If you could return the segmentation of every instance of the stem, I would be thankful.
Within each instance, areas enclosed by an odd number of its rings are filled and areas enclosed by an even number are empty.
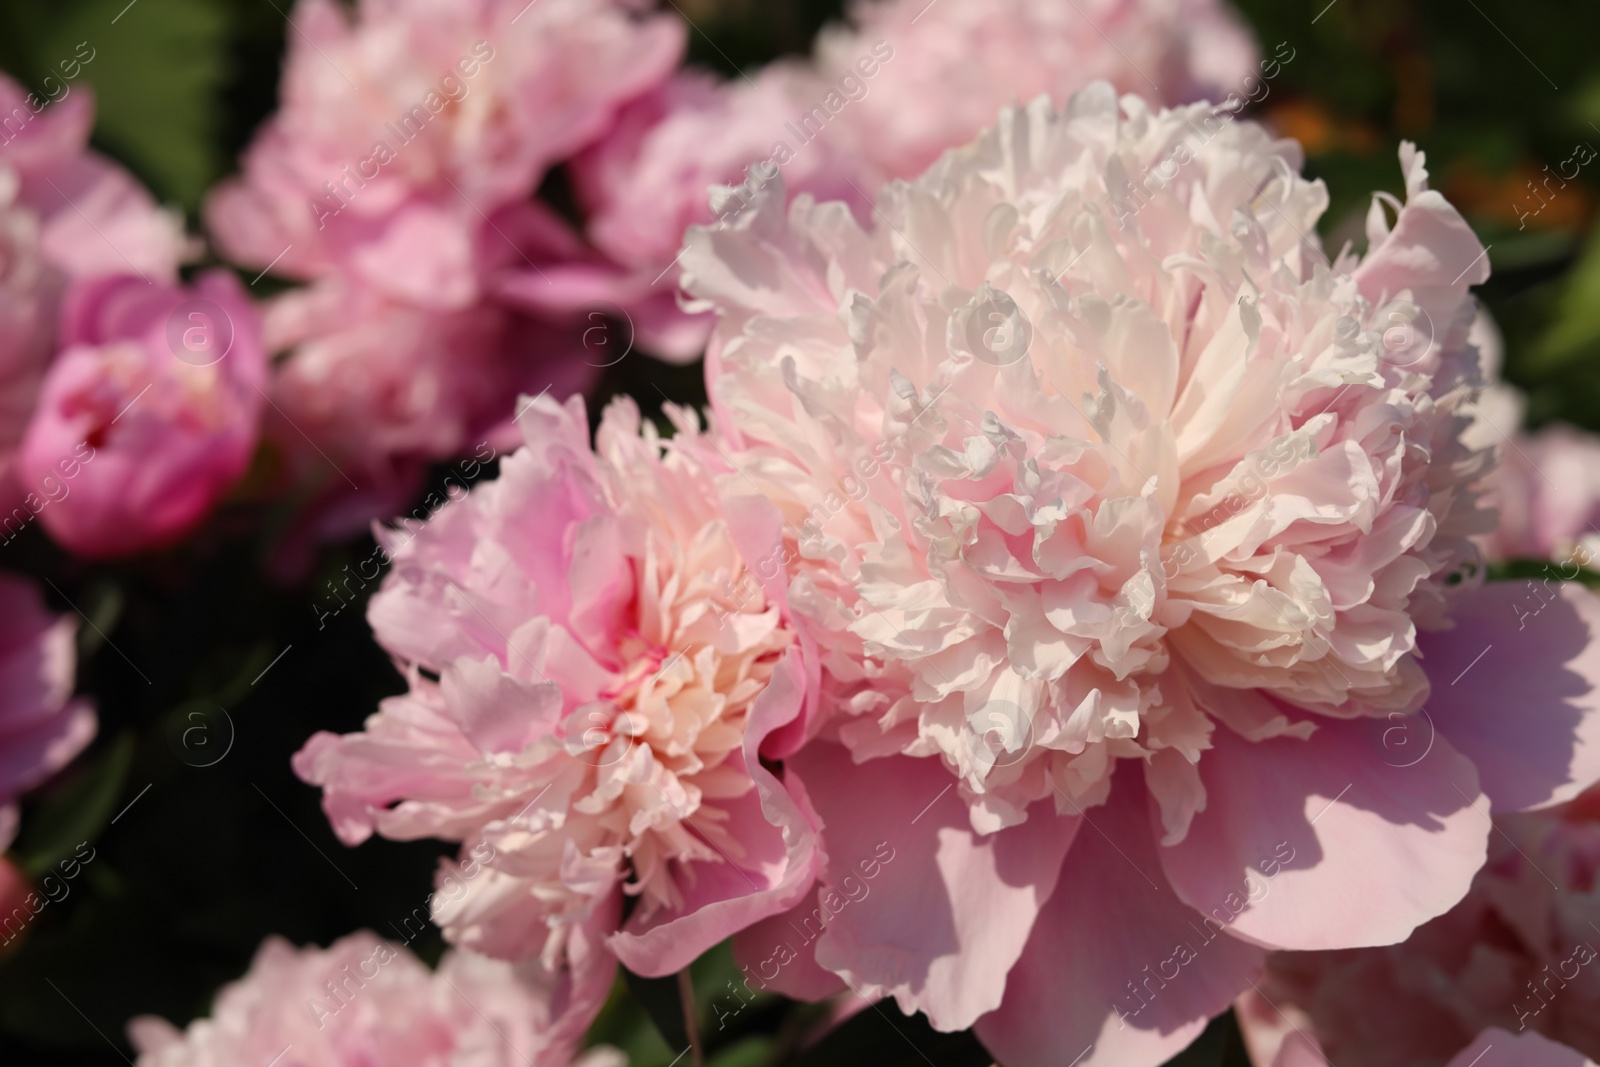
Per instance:
[[[703,1067],[704,1061],[698,1029],[698,1022],[692,978],[687,966],[676,975],[686,1031],[692,1052],[691,1061],[693,1067]]]

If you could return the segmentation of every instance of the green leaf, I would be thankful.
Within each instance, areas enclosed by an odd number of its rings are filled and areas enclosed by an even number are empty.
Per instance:
[[[1600,587],[1600,573],[1584,568],[1576,568],[1576,574],[1570,580],[1559,572],[1566,567],[1566,563],[1556,563],[1546,560],[1512,560],[1490,563],[1487,568],[1486,580],[1492,582],[1509,582],[1523,580],[1550,580],[1559,583],[1566,580],[1575,581],[1589,588]]]
[[[226,165],[218,148],[224,80],[228,61],[228,6],[212,0],[93,0],[51,5],[48,15],[36,17],[29,49],[38,77],[59,73],[60,62],[72,61],[81,41],[94,51],[70,85],[92,84],[97,102],[95,141],[148,182],[158,199],[193,210]]]
[[[763,1037],[749,1037],[734,1043],[708,1060],[707,1067],[759,1067],[766,1062],[776,1043],[771,1038]]]
[[[626,977],[619,977],[595,1022],[589,1029],[586,1043],[608,1045],[621,1049],[631,1067],[666,1067],[681,1048],[670,1050],[638,1002],[630,994]]]
[[[1600,354],[1600,228],[1595,228],[1579,260],[1564,280],[1551,325],[1529,354],[1524,366],[1531,373],[1545,373],[1572,364],[1585,357],[1592,359]]]
[[[16,851],[23,869],[33,878],[40,877],[73,852],[79,844],[97,839],[115,813],[134,754],[134,739],[131,733],[124,733],[101,755],[81,768],[58,787],[48,792],[45,799],[24,821],[24,832]]]
[[[624,970],[627,987],[634,1001],[644,1010],[665,1042],[674,1049],[684,1049],[689,1043],[679,996],[676,976],[645,978]]]

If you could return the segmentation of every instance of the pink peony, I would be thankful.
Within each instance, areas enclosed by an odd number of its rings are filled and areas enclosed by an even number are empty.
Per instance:
[[[241,265],[312,284],[276,299],[266,313],[269,348],[291,353],[278,366],[269,431],[301,481],[314,468],[332,490],[316,521],[329,528],[356,503],[404,498],[421,466],[470,451],[482,439],[509,431],[512,396],[548,388],[560,395],[585,386],[614,358],[604,345],[588,344],[591,309],[619,310],[630,284],[625,272],[584,245],[565,223],[532,200],[548,170],[600,136],[627,102],[668,78],[683,50],[683,27],[675,16],[646,14],[635,0],[363,0],[352,15],[331,0],[304,0],[296,9],[279,109],[245,154],[242,176],[219,187],[207,205],[206,217],[221,252]]]
[[[69,294],[63,312],[62,353],[50,368],[17,459],[18,476],[29,493],[24,503],[65,547],[87,556],[123,555],[165,545],[192,528],[246,469],[254,452],[264,394],[265,361],[256,314],[237,281],[225,272],[211,272],[190,289],[151,285],[127,275],[78,284]]]
[[[684,29],[672,16],[635,16],[631,0],[542,0],[533,6],[514,0],[362,0],[353,19],[331,0],[302,0],[295,10],[281,92],[282,106],[246,152],[241,177],[218,188],[206,214],[222,251],[243,264],[308,281],[339,270],[378,290],[432,307],[463,307],[475,298],[474,248],[487,217],[530,196],[548,168],[600,135],[621,105],[664,79],[678,62]],[[425,247],[430,256],[407,255]]]
[[[1487,864],[1478,874],[1467,897],[1450,912],[1424,925],[1401,945],[1348,951],[1284,953],[1271,956],[1266,980],[1239,1000],[1238,1011],[1255,1062],[1265,1066],[1296,1027],[1335,1060],[1379,1067],[1443,1064],[1459,1054],[1483,1025],[1539,1033],[1595,1057],[1600,1057],[1600,878],[1600,786],[1560,809],[1498,815]]]
[[[1158,1063],[1185,1045],[1261,968],[1265,947],[1326,948],[1394,942],[1460,900],[1485,855],[1489,810],[1560,802],[1600,771],[1596,597],[1565,588],[1534,626],[1518,631],[1507,587],[1479,587],[1474,536],[1488,528],[1474,487],[1493,457],[1460,441],[1477,378],[1469,287],[1488,276],[1480,242],[1428,181],[1421,154],[1402,147],[1408,201],[1375,200],[1368,255],[1325,260],[1313,236],[1327,193],[1299,176],[1300,149],[1207,104],[1160,112],[1101,83],[1075,95],[1060,114],[1041,98],[911,183],[889,185],[867,230],[841,204],[785,203],[780,183],[734,221],[690,235],[685,288],[719,315],[707,375],[738,480],[774,500],[785,519],[782,553],[797,630],[817,643],[821,699],[815,742],[787,761],[812,787],[830,865],[812,914],[826,930],[802,941],[808,962],[785,969],[767,929],[740,940],[762,977],[815,995],[833,972],[864,996],[891,994],[944,1030],[972,1026],[1004,1063]],[[836,908],[840,875],[883,839],[900,855],[863,900]],[[1420,760],[1395,753],[1424,703],[1439,731]],[[1469,686],[1450,685],[1494,645]]]
[[[572,1013],[591,1015],[608,992],[611,969],[555,974],[530,966],[517,967],[464,952],[447,953],[433,973],[406,949],[363,931],[344,937],[325,950],[314,946],[298,949],[274,936],[260,946],[248,973],[219,992],[210,1018],[195,1021],[184,1031],[157,1017],[137,1017],[128,1025],[129,1036],[139,1055],[138,1067],[238,1067],[245,1064],[284,1067],[436,1067],[446,1064],[479,1067],[622,1067],[616,1051],[599,1047],[573,1059],[583,1026],[574,1026]]]
[[[40,242],[46,259],[55,268],[74,278],[126,273],[137,274],[151,282],[176,281],[178,264],[190,253],[179,212],[159,208],[148,192],[120,166],[86,147],[95,116],[92,91],[80,82],[56,103],[49,104],[0,73],[0,172],[11,171],[20,184],[16,202],[38,214],[41,229]]]
[[[852,26],[826,29],[817,45],[818,80],[830,89],[849,76],[864,83],[865,95],[835,108],[820,95],[801,106],[822,105],[836,114],[844,150],[866,162],[872,192],[885,178],[914,178],[947,150],[966,144],[991,124],[999,108],[1047,93],[1058,103],[1097,79],[1168,104],[1228,96],[1266,98],[1262,72],[1278,73],[1279,62],[1257,64],[1258,50],[1250,32],[1226,0],[1080,0],[1071,4],[1044,0],[990,0],[859,0],[852,6]],[[878,76],[863,78],[862,60],[882,59],[892,56]]]
[[[21,579],[0,573],[0,853],[10,845],[18,827],[17,797],[61,769],[94,738],[97,717],[87,701],[73,699],[76,620],[51,615],[45,608],[36,587]]]
[[[1529,434],[1515,431],[1516,422],[1510,422],[1511,435],[1502,451],[1502,462],[1491,480],[1491,499],[1499,514],[1499,524],[1485,546],[1491,559],[1535,559],[1558,560],[1593,569],[1600,568],[1600,533],[1594,524],[1600,519],[1600,437],[1565,424],[1554,424]]]
[[[14,457],[34,408],[46,369],[54,353],[56,310],[60,298],[61,278],[44,260],[39,244],[38,215],[14,202],[19,183],[15,175],[0,163],[0,506],[8,510],[23,496],[12,471]],[[14,536],[17,530],[10,522],[6,526],[6,537]]]
[[[851,201],[864,216],[870,205],[853,184],[858,169],[826,138],[803,144],[790,126],[824,90],[810,71],[798,64],[769,65],[751,78],[721,82],[707,74],[687,71],[626,109],[606,138],[575,159],[572,170],[577,193],[589,216],[588,234],[598,249],[665,295],[675,292],[676,276],[672,269],[688,226],[711,222],[713,187],[739,183],[752,163],[765,163],[771,175],[781,168],[790,192],[811,192],[820,198]],[[699,355],[710,327],[709,315],[686,320],[666,318],[673,331],[644,332],[641,341],[655,353],[689,360]],[[723,214],[738,212],[739,201],[725,201]]]
[[[436,837],[463,842],[463,861],[484,866],[459,900],[435,905],[434,917],[453,943],[505,958],[558,959],[573,929],[610,922],[606,944],[631,970],[652,976],[676,971],[737,929],[792,906],[816,877],[813,818],[799,782],[762,765],[791,751],[808,689],[803,648],[788,625],[781,582],[768,567],[765,586],[734,597],[751,563],[775,549],[778,521],[764,501],[720,499],[718,444],[675,409],[676,438],[662,442],[626,400],[609,407],[592,453],[581,400],[523,399],[525,447],[503,459],[498,480],[481,484],[413,533],[394,529],[381,537],[394,568],[368,610],[377,637],[405,669],[411,690],[384,703],[361,734],[314,736],[294,759],[300,777],[325,789],[324,806],[337,833],[352,846],[375,831],[394,839]],[[637,900],[625,924],[614,927],[623,893]]]
[[[93,96],[87,86],[70,84],[53,105],[0,74],[0,507],[15,513],[24,494],[13,469],[15,454],[38,399],[46,368],[55,354],[62,296],[68,280],[133,273],[150,282],[175,282],[178,264],[188,251],[179,214],[162,210],[126,171],[86,147],[93,120]],[[16,535],[18,522],[7,521],[7,537]]]
[[[1482,1032],[1474,1042],[1449,1061],[1446,1067],[1596,1067],[1593,1061],[1580,1053],[1550,1041],[1534,1033],[1513,1034],[1493,1027]],[[1326,1067],[1329,1062],[1315,1042],[1303,1034],[1291,1033],[1276,1056],[1270,1062],[1270,1067]]]

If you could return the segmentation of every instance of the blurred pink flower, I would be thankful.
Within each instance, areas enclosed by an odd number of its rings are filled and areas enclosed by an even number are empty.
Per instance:
[[[838,204],[788,206],[780,181],[736,219],[690,234],[685,288],[720,317],[707,355],[710,392],[737,481],[775,501],[785,520],[783,557],[797,630],[817,643],[822,711],[814,742],[785,762],[805,780],[825,828],[824,930],[777,982],[817,994],[832,970],[863,996],[891,995],[944,1030],[973,1026],[1003,1063],[1157,1064],[1181,1049],[1260,970],[1266,946],[1308,949],[1391,943],[1459,901],[1485,856],[1489,811],[1564,801],[1600,772],[1600,599],[1571,586],[1519,631],[1510,586],[1481,586],[1474,536],[1489,528],[1475,488],[1494,456],[1461,441],[1478,378],[1470,288],[1488,276],[1480,242],[1428,182],[1422,154],[1401,147],[1407,201],[1376,200],[1365,258],[1325,259],[1312,238],[1328,194],[1300,176],[1300,148],[1209,104],[1161,112],[1102,83],[1073,96],[1060,113],[1040,98],[910,183],[886,186],[869,229]],[[885,840],[899,856],[867,898],[832,915],[842,867]],[[1439,727],[1423,759],[1393,750],[1427,721]],[[763,929],[738,939],[744,960],[774,953]],[[1493,644],[1493,657],[1466,686],[1451,687]]]
[[[747,78],[723,82],[703,72],[686,72],[628,107],[606,138],[574,160],[572,171],[577,195],[588,216],[588,235],[598,249],[665,295],[676,290],[676,276],[671,270],[688,226],[711,222],[713,187],[739,185],[752,163],[782,169],[790,194],[811,193],[818,199],[849,201],[864,217],[871,205],[852,183],[858,169],[832,143],[822,139],[807,148],[788,127],[824,89],[808,69],[798,64],[776,63]],[[695,359],[703,349],[711,317],[671,316],[672,333],[641,333],[644,344],[655,353],[677,359]],[[738,201],[729,201],[723,213],[739,211]]]
[[[11,171],[20,183],[16,202],[36,213],[41,223],[40,243],[46,260],[59,271],[76,278],[125,273],[137,274],[152,282],[176,281],[178,264],[191,254],[179,212],[160,208],[148,192],[123,168],[86,147],[95,116],[92,89],[80,82],[60,101],[35,111],[31,103],[39,99],[0,73],[0,117],[8,120],[0,137],[0,172]]]
[[[564,222],[532,200],[547,171],[599,137],[628,101],[667,79],[682,54],[684,29],[676,16],[647,13],[635,0],[363,0],[351,14],[331,0],[303,0],[295,9],[279,109],[244,155],[242,174],[213,193],[205,213],[220,250],[237,263],[312,285],[277,298],[266,313],[269,350],[291,353],[277,366],[270,433],[299,479],[317,467],[328,490],[312,523],[337,534],[356,505],[403,499],[420,468],[508,433],[517,391],[567,393],[589,386],[609,358],[585,345],[591,323],[581,313],[599,305],[626,315],[628,274],[584,245]]]
[[[1420,927],[1401,945],[1348,951],[1279,953],[1270,957],[1267,978],[1239,1000],[1238,1013],[1254,1062],[1265,1067],[1297,1028],[1303,1040],[1317,1043],[1333,1061],[1384,1067],[1422,1067],[1455,1062],[1482,1026],[1542,1034],[1593,1057],[1600,1057],[1600,787],[1596,786],[1565,806],[1543,811],[1497,815],[1487,865],[1479,872],[1467,897],[1448,913]]]
[[[152,282],[175,282],[178,264],[189,252],[179,214],[158,208],[152,197],[123,169],[86,147],[94,116],[92,91],[82,83],[51,105],[0,73],[0,508],[13,513],[24,495],[12,468],[15,454],[37,400],[44,373],[56,353],[60,302],[68,280],[120,274],[137,274]],[[14,524],[7,523],[6,534],[15,536]]]
[[[749,561],[776,546],[777,518],[761,500],[722,502],[717,447],[685,412],[669,409],[679,432],[668,442],[658,438],[627,400],[608,408],[592,452],[581,400],[559,405],[547,397],[522,400],[525,446],[503,460],[497,481],[481,484],[417,530],[392,529],[380,539],[394,567],[368,610],[377,638],[405,668],[410,692],[385,701],[360,734],[315,734],[293,760],[297,774],[324,789],[324,807],[341,839],[353,846],[375,831],[394,839],[434,837],[463,842],[462,861],[485,868],[470,878],[448,864],[440,877],[460,875],[467,888],[460,899],[434,905],[434,917],[453,943],[501,957],[556,959],[574,929],[608,913],[614,925],[623,892],[639,899],[626,922],[605,941],[631,971],[651,975],[670,974],[737,930],[794,904],[815,878],[814,819],[793,774],[778,777],[762,764],[792,749],[807,693],[802,647],[789,628],[780,586],[745,585]]]
[[[50,368],[17,458],[17,475],[29,494],[25,502],[56,539],[75,553],[90,556],[124,555],[166,545],[197,524],[248,467],[257,441],[266,369],[256,312],[235,278],[221,271],[204,274],[192,289],[152,285],[128,275],[79,283],[69,292],[63,311],[62,352]]]
[[[616,1051],[599,1047],[574,1058],[584,1025],[574,1019],[592,1017],[607,993],[614,968],[608,960],[591,961],[554,973],[529,964],[519,967],[463,952],[447,953],[433,973],[407,949],[363,931],[342,938],[326,949],[298,948],[275,936],[262,943],[247,974],[218,993],[210,1018],[196,1020],[184,1031],[155,1016],[136,1017],[127,1028],[141,1067],[233,1067],[281,1062],[282,1067],[434,1067],[445,1064],[479,1067],[618,1067],[625,1063]]]
[[[430,307],[461,308],[478,298],[473,250],[488,215],[531,196],[547,169],[600,135],[621,105],[667,78],[682,53],[684,27],[673,17],[635,15],[631,0],[542,0],[534,6],[510,0],[362,0],[353,18],[331,0],[301,0],[295,10],[278,111],[247,151],[241,177],[218,188],[206,217],[223,252],[243,265],[306,281],[340,270],[379,291]]]
[[[96,716],[88,701],[74,699],[76,620],[52,615],[45,609],[37,589],[28,581],[0,573],[0,853],[10,844],[17,829],[17,796],[54,774],[90,743],[96,731]]]
[[[1069,95],[1097,80],[1107,80],[1120,92],[1137,93],[1161,105],[1259,92],[1258,48],[1249,29],[1227,0],[1080,0],[1071,4],[1045,0],[858,0],[851,7],[851,25],[825,29],[817,45],[818,79],[828,89],[845,77],[865,84],[865,95],[836,109],[842,150],[865,161],[863,187],[873,194],[884,179],[916,177],[946,150],[966,144],[991,125],[1000,108],[1045,94],[1061,105]],[[863,77],[862,60],[884,60],[882,74]]]
[[[1499,510],[1498,528],[1486,539],[1486,554],[1492,559],[1572,560],[1580,566],[1600,567],[1600,532],[1595,527],[1600,518],[1600,437],[1569,425],[1555,424],[1530,433],[1516,430],[1516,420],[1507,427],[1510,437],[1502,451],[1502,462],[1490,479],[1488,500]]]
[[[37,214],[14,203],[18,184],[15,174],[0,164],[0,508],[8,512],[23,496],[12,470],[14,457],[36,403],[44,374],[55,351],[56,315],[63,280],[44,260],[39,245],[39,227]],[[5,524],[5,537],[15,536],[20,524]]]
[[[1474,1042],[1449,1061],[1446,1067],[1596,1067],[1595,1063],[1582,1054],[1530,1032],[1516,1034],[1493,1028],[1483,1031]],[[1274,1059],[1257,1061],[1261,1067],[1316,1067],[1327,1067],[1329,1061],[1314,1041],[1302,1033],[1291,1032]]]

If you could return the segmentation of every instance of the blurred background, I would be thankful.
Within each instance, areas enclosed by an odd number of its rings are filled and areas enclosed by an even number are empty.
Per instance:
[[[13,859],[35,877],[88,841],[97,857],[0,957],[0,1064],[114,1065],[130,1058],[123,1031],[130,1016],[154,1012],[181,1025],[206,1012],[217,986],[241,975],[264,935],[323,944],[360,927],[388,936],[426,899],[442,844],[377,842],[343,848],[318,809],[319,792],[293,778],[288,758],[314,730],[351,731],[403,682],[371,639],[358,601],[330,616],[318,589],[374,549],[370,538],[322,549],[308,577],[286,584],[263,577],[275,530],[260,528],[248,480],[199,534],[168,553],[91,569],[55,548],[36,526],[5,547],[4,566],[48,582],[53,609],[81,611],[79,689],[99,704],[100,737],[69,771],[28,799]],[[1283,41],[1295,53],[1253,115],[1304,143],[1310,175],[1326,178],[1333,197],[1323,236],[1330,250],[1361,238],[1370,190],[1404,193],[1395,148],[1407,138],[1426,150],[1434,184],[1466,214],[1488,247],[1494,275],[1480,293],[1505,335],[1505,377],[1528,393],[1530,426],[1560,421],[1600,430],[1600,160],[1576,167],[1600,142],[1600,58],[1565,0],[1243,0],[1241,6],[1268,55]],[[94,145],[131,169],[164,202],[182,207],[197,232],[199,204],[275,106],[288,0],[8,0],[0,9],[0,69],[33,88],[86,41],[95,52],[78,77],[99,99]],[[807,1052],[790,1051],[815,1010],[760,1000],[728,1027],[704,1020],[711,1063],[989,1063],[970,1037],[934,1034],[925,1024],[863,1013]],[[691,22],[691,60],[726,74],[809,48],[818,28],[842,14],[838,0],[678,0],[665,6]],[[674,989],[639,981],[616,991],[595,1036],[626,1048],[635,1064],[665,1066],[683,1042]],[[662,396],[694,404],[704,399],[697,368],[671,368],[638,353],[610,368],[594,403],[623,391],[654,408]],[[1219,1020],[1180,1063],[1243,1063],[1229,1020]],[[726,951],[696,965],[704,1004],[734,972]],[[432,928],[412,945],[431,963],[443,948]]]

